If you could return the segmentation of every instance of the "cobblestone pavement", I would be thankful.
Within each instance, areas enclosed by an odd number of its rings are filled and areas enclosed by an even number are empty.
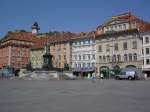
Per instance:
[[[92,82],[89,80],[77,80],[47,81],[38,81],[16,80],[0,80],[0,112],[150,112],[150,80],[129,81],[125,80],[96,80],[96,82]]]

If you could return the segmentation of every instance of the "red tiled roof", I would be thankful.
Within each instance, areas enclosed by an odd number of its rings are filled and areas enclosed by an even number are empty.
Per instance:
[[[37,44],[34,44],[36,45],[31,48],[32,49],[39,49],[43,48],[43,47],[46,43],[50,43],[50,44],[62,42],[71,41],[74,36],[76,36],[76,34],[75,33],[71,33],[67,32],[68,33],[59,33],[55,35],[43,37],[39,39]]]
[[[68,33],[60,33],[49,37],[49,41],[47,42],[52,43],[57,43],[62,42],[71,41],[73,37],[74,37],[78,34],[72,33],[66,32]]]
[[[37,39],[36,35],[34,35],[30,32],[11,32],[13,33],[9,33],[7,34],[5,39],[2,40],[4,41],[13,40],[17,40],[29,42],[37,42],[38,41],[38,37]]]
[[[97,29],[108,25],[112,22],[117,20],[122,21],[136,22],[137,24],[137,26],[140,32],[144,32],[145,31],[150,30],[150,23],[142,20],[142,19],[139,18],[133,15],[129,12],[130,13],[125,13],[117,16],[113,16],[109,21],[103,24],[98,26]]]
[[[138,32],[138,30],[136,29],[126,29],[128,30],[123,30],[115,32],[108,33],[104,33],[95,35],[95,39],[96,38],[104,36],[112,35],[117,34],[127,33]]]

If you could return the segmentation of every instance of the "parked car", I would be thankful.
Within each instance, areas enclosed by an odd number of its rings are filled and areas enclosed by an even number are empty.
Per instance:
[[[121,74],[115,76],[115,79],[119,80],[123,79],[127,79],[132,80],[138,79],[138,76],[135,71],[124,71],[126,72],[121,72]]]

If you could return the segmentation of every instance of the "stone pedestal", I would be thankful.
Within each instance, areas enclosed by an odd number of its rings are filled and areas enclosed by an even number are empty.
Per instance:
[[[53,69],[52,62],[52,55],[49,53],[45,53],[43,56],[43,67],[41,67],[45,70],[52,70]]]

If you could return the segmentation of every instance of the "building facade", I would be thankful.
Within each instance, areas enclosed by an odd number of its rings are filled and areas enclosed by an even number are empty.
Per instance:
[[[69,32],[65,32],[63,33],[57,34],[53,36],[52,35],[52,40],[49,41],[50,49],[50,53],[52,54],[53,58],[52,57],[53,65],[54,67],[58,68],[62,68],[62,69],[66,67],[69,68],[71,68],[71,42],[72,38],[77,34],[74,34]]]
[[[43,62],[44,46],[45,44],[49,44],[50,50],[50,52],[52,56],[52,63],[54,68],[60,68],[64,69],[65,67],[69,67],[70,69],[71,65],[71,47],[70,45],[71,39],[74,35],[74,34],[66,32],[67,33],[61,33],[54,35],[40,38],[38,43],[34,46],[32,47],[31,52],[31,61],[33,68],[42,68]]]
[[[31,53],[30,59],[31,63],[33,69],[37,69],[42,68],[43,63],[43,59],[44,51],[43,46],[35,46],[33,47],[32,47],[30,51]]]
[[[16,31],[18,32],[13,32],[9,33],[5,36],[6,37],[2,39],[0,46],[0,68],[2,68],[6,66],[13,66],[14,68],[18,68],[18,69],[23,67],[30,63],[30,49],[37,41],[37,39],[35,35],[32,35],[32,33],[26,32]]]
[[[149,32],[145,32],[140,35],[143,37],[143,67],[142,68],[144,73],[147,73],[148,77],[150,77],[150,30]]]
[[[43,36],[45,37],[40,37],[39,36],[38,41],[35,45],[31,47],[30,52],[31,56],[30,57],[31,64],[33,69],[37,69],[42,68],[43,64],[43,56],[45,52],[44,51],[44,47],[48,42],[49,41],[52,39],[49,37]]]
[[[85,36],[80,36],[75,38],[75,39],[72,40],[72,48],[71,52],[72,56],[71,61],[72,59],[72,69],[75,73],[77,75],[81,74],[85,76],[89,75],[87,74],[89,73],[93,73],[95,70],[95,40],[93,36],[91,35],[83,35]]]
[[[141,57],[142,55],[142,39],[140,36],[140,32],[145,30],[145,29],[149,28],[150,24],[141,20],[130,13],[127,13],[116,16],[113,16],[110,21],[107,22],[102,25],[97,27],[96,36],[96,64],[98,75],[101,73],[105,74],[106,77],[109,77],[110,73],[109,70],[117,71],[118,70],[121,68],[131,67],[138,68],[142,68],[142,62],[143,62]]]

